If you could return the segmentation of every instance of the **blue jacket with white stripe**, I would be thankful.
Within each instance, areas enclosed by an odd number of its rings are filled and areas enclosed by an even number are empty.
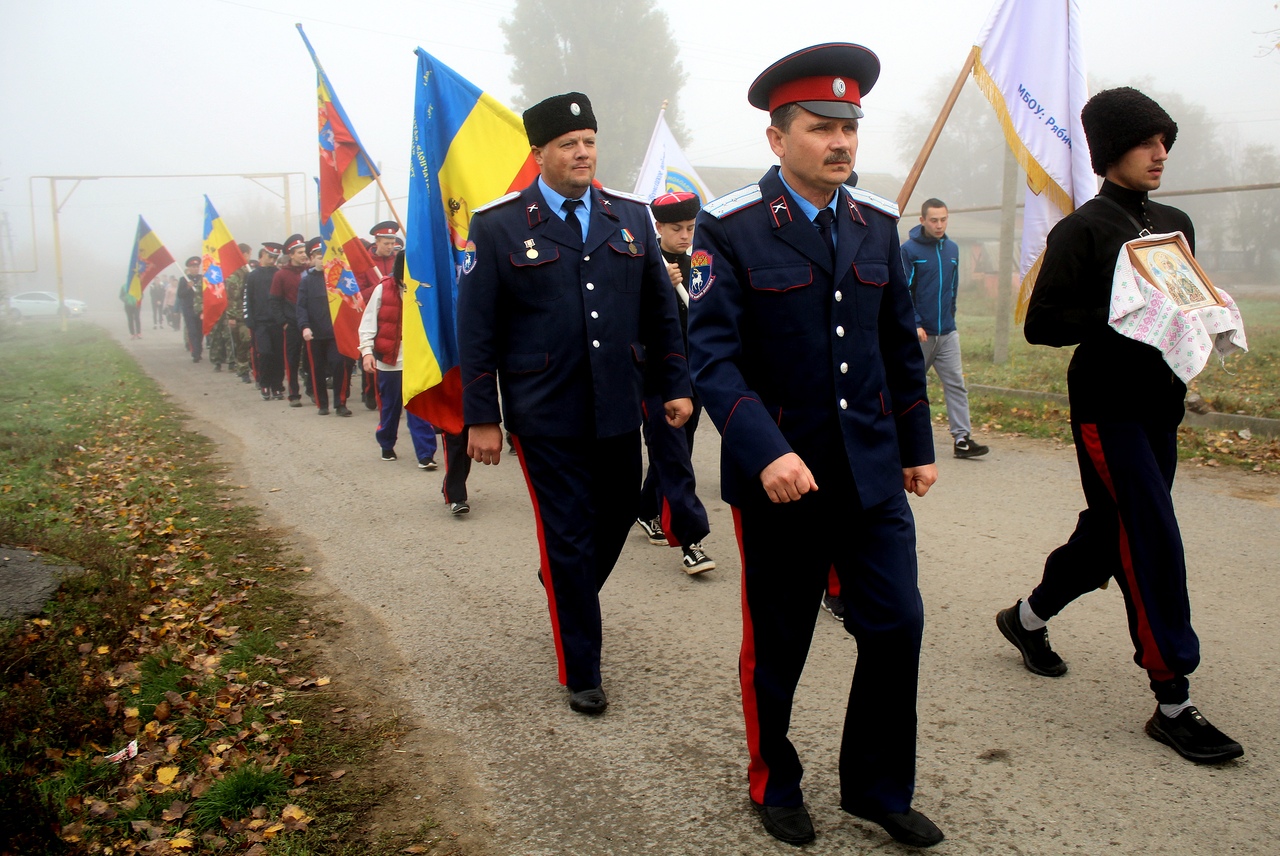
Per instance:
[[[922,223],[911,229],[908,240],[902,245],[901,252],[909,290],[915,309],[915,321],[917,328],[922,328],[932,337],[956,331],[955,317],[959,276],[959,247],[944,234],[940,240],[926,234]]]

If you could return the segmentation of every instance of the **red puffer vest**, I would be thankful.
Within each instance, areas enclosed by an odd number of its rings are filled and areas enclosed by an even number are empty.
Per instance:
[[[377,316],[377,330],[373,344],[374,357],[382,363],[393,365],[397,363],[400,349],[402,332],[402,296],[398,283],[393,278],[382,284],[381,301]]]

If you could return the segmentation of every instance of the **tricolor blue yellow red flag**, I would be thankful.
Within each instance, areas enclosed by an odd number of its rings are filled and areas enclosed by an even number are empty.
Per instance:
[[[456,434],[463,427],[456,321],[457,273],[466,254],[471,210],[511,191],[527,186],[538,173],[520,117],[419,47],[411,155],[406,247],[406,283],[410,299],[406,300],[402,327],[404,364],[403,393],[407,409],[445,431]]]
[[[247,263],[231,234],[206,195],[201,268],[203,283],[203,334],[207,336],[224,312],[227,306],[225,279]]]
[[[334,211],[330,221],[321,228],[326,242],[326,252],[324,258],[324,273],[336,346],[340,354],[356,360],[360,359],[358,329],[365,306],[359,287],[359,278],[375,264],[363,242],[355,233],[341,211]]]
[[[297,28],[313,60],[317,74],[318,134],[320,159],[319,170],[321,221],[328,220],[335,211],[373,181],[378,174],[372,160],[358,138],[350,121],[300,24],[296,24]]]
[[[138,226],[130,267],[130,276],[126,292],[139,302],[146,287],[159,272],[173,263],[174,259],[151,228],[147,224],[143,218],[139,215]]]

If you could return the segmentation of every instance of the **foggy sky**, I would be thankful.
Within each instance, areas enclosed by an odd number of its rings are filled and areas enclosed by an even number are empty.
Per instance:
[[[243,178],[97,180],[81,183],[60,211],[66,293],[102,305],[113,301],[125,274],[138,214],[143,215],[178,260],[199,251],[203,215],[201,194],[208,193],[238,241],[280,240],[290,231],[315,233],[315,71],[293,24],[302,22],[362,142],[384,169],[383,180],[404,218],[417,45],[507,104],[514,93],[499,24],[513,0],[382,0],[376,4],[334,0],[126,0],[109,4],[94,0],[0,1],[0,217],[8,220],[12,246],[0,245],[8,269],[29,268],[38,260],[39,273],[0,278],[10,291],[54,287],[49,182],[34,181],[34,222],[28,194],[29,175],[298,172],[289,182],[294,221],[287,232],[280,196]],[[658,0],[671,19],[689,81],[681,95],[685,124],[693,136],[686,153],[695,165],[766,167],[775,161],[764,141],[765,115],[746,104],[746,87],[763,68],[792,50],[823,41],[854,41],[872,48],[882,60],[882,78],[865,98],[857,169],[906,175],[898,156],[903,118],[940,104],[939,78],[954,79],[992,6],[988,0],[764,3]],[[1240,0],[1211,4],[1198,0],[1081,0],[1090,83],[1151,85],[1203,105],[1228,139],[1273,144],[1280,131],[1280,54],[1262,55],[1267,31],[1280,28],[1274,0]],[[373,186],[343,210],[362,234],[375,221]],[[596,105],[602,136],[609,132],[609,110]],[[658,103],[626,105],[657,117]],[[72,183],[59,182],[59,197],[65,199]],[[278,195],[280,179],[261,180]],[[237,220],[270,226],[238,229]]]

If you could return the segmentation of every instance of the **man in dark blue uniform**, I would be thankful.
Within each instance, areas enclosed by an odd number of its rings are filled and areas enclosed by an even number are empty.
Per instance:
[[[850,177],[856,152],[860,99],[879,77],[879,60],[869,50],[853,44],[826,44],[788,55],[761,74],[749,89],[749,103],[770,112],[769,143],[781,162],[757,183],[709,204],[697,218],[690,283],[690,355],[696,390],[722,436],[722,497],[731,504],[743,559],[744,629],[740,666],[748,747],[750,796],[768,833],[788,843],[802,844],[816,837],[801,791],[802,766],[788,735],[794,693],[806,659],[828,570],[835,568],[846,610],[844,628],[857,639],[857,656],[840,751],[841,808],[880,825],[898,841],[923,847],[944,837],[928,817],[913,809],[917,678],[924,612],[918,587],[914,521],[905,494],[924,495],[937,478],[922,356],[900,256],[895,207],[885,199],[841,185]]]
[[[659,390],[670,424],[680,428],[691,414],[690,389],[675,301],[642,199],[594,187],[596,121],[587,96],[576,92],[552,97],[528,109],[522,117],[541,176],[532,184],[475,211],[459,286],[458,325],[463,402],[470,458],[487,465],[500,462],[504,418],[526,477],[537,521],[541,559],[540,577],[548,596],[560,681],[570,689],[570,708],[585,714],[601,714],[607,705],[600,674],[602,627],[598,593],[614,566],[636,514],[641,468],[639,431],[646,364],[659,367],[649,382]]]

